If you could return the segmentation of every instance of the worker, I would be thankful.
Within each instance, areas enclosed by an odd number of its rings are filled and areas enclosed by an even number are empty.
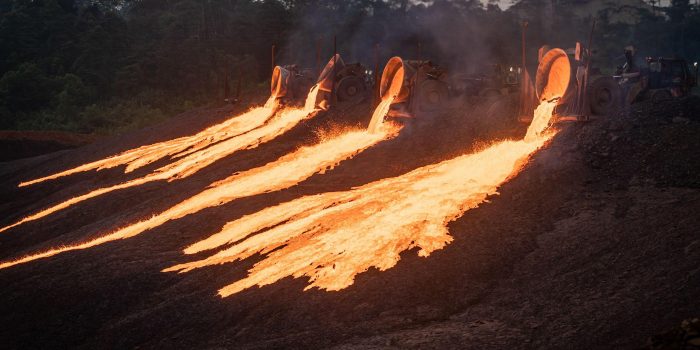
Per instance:
[[[637,64],[635,59],[636,53],[636,49],[632,46],[627,46],[624,50],[624,54],[626,62],[623,67],[623,76],[626,74],[630,76],[630,77],[635,76],[639,76],[639,68]]]
[[[642,75],[639,66],[636,61],[636,50],[634,46],[625,46],[624,54],[626,62],[620,69],[622,78],[621,84],[625,98],[624,104],[626,109],[629,107],[639,94],[639,93],[643,91],[646,85],[646,79]]]

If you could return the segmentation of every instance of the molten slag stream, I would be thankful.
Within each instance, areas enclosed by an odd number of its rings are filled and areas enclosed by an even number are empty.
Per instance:
[[[374,132],[380,128],[384,121],[386,115],[387,115],[394,100],[394,96],[381,100],[372,115],[368,128],[369,132]]]
[[[105,236],[83,243],[56,248],[12,261],[0,263],[0,269],[74,250],[84,249],[108,242],[132,237],[170,221],[198,212],[206,208],[222,205],[236,199],[289,188],[317,173],[322,173],[343,161],[382,141],[395,137],[401,129],[397,125],[384,123],[376,132],[371,133],[364,130],[355,130],[328,137],[317,144],[301,148],[261,167],[238,173],[223,180],[214,183],[202,192],[149,219],[125,227]]]
[[[256,107],[240,115],[234,116],[219,124],[210,127],[194,135],[182,137],[136,148],[117,155],[89,163],[51,175],[33,180],[20,183],[19,188],[50,180],[92,170],[102,170],[125,165],[125,174],[154,162],[162,158],[195,152],[217,142],[240,135],[261,126],[273,115],[275,108],[274,103],[275,99],[271,97],[263,107]]]
[[[310,100],[315,101],[315,95],[318,90],[316,88],[309,93],[305,107],[301,109],[295,108],[282,110],[278,116],[272,118],[264,125],[233,137],[223,140],[214,136],[211,140],[219,141],[210,146],[180,157],[175,161],[160,168],[145,176],[112,186],[96,189],[85,194],[74,197],[26,217],[10,225],[0,228],[0,233],[25,223],[39,219],[89,199],[111,192],[145,184],[154,181],[165,180],[169,182],[190,176],[219,160],[228,156],[240,150],[254,148],[261,144],[271,140],[291,129],[301,121],[314,115],[314,107]]]
[[[163,271],[187,272],[193,269],[245,259],[259,253],[266,257],[253,266],[248,276],[219,290],[219,294],[224,297],[254,286],[264,286],[289,276],[298,277],[307,276],[310,282],[306,289],[316,287],[327,290],[340,290],[352,284],[356,275],[374,267],[383,271],[395,266],[402,251],[417,247],[419,256],[425,256],[453,241],[447,230],[447,224],[468,210],[482,204],[489,195],[497,194],[498,187],[519,172],[529,156],[543,145],[554,133],[545,133],[556,102],[544,102],[539,107],[525,139],[498,142],[483,150],[417,169],[401,176],[380,180],[345,192],[333,192],[304,197],[260,211],[229,223],[218,233],[185,249],[185,253],[191,254],[226,246],[224,249],[202,260],[176,265]]]

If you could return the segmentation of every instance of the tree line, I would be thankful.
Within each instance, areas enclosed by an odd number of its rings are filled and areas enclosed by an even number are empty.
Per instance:
[[[635,44],[643,55],[681,55],[692,60],[700,55],[700,9],[686,0],[672,0],[670,6],[660,7],[641,1],[611,1],[592,13],[580,12],[566,0],[519,0],[504,11],[492,2],[485,5],[477,0],[436,0],[429,2],[396,0],[0,0],[0,129],[47,129],[107,133],[143,126],[196,106],[219,103],[241,82],[243,89],[264,89],[272,66],[271,47],[276,46],[276,63],[297,63],[309,68],[330,57],[335,36],[338,50],[349,61],[359,61],[371,67],[378,61],[383,62],[392,55],[433,60],[452,69],[477,71],[490,62],[519,63],[521,24],[527,20],[528,58],[533,65],[537,48],[543,44],[570,47],[577,40],[585,40],[593,19],[597,22],[593,45],[601,62],[608,65],[615,64],[625,45]]]

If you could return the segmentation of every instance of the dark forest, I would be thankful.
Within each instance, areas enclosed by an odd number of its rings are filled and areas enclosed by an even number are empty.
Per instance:
[[[475,70],[489,62],[507,63],[519,62],[521,22],[528,21],[528,57],[534,65],[538,46],[545,44],[572,47],[577,40],[585,40],[593,20],[597,21],[594,41],[597,63],[603,70],[610,70],[623,62],[623,46],[634,45],[645,55],[680,55],[692,62],[700,55],[699,41],[687,40],[700,36],[700,9],[686,0],[673,0],[668,7],[624,5],[614,1],[599,4],[595,10],[582,13],[568,1],[542,1],[521,0],[504,10],[493,4],[486,5],[474,0],[461,1],[439,0],[426,4],[402,0],[305,1],[193,0],[4,0],[0,6],[0,129],[39,130],[61,130],[91,133],[112,133],[144,126],[197,106],[219,104],[239,86],[245,91],[265,89],[270,74],[271,46],[276,45],[276,61],[313,66],[317,49],[325,59],[332,53],[333,35],[337,38],[338,51],[352,60],[371,65],[374,59],[374,48],[377,44],[381,63],[394,54],[431,59],[452,69]]]

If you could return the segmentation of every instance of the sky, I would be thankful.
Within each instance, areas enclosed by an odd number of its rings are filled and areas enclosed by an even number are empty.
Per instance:
[[[511,6],[515,0],[498,0],[497,2],[500,8],[504,10]],[[671,0],[660,0],[659,6],[667,6],[669,5]],[[481,1],[484,5],[488,4],[489,0],[481,0]],[[693,1],[690,2],[693,3]],[[597,0],[592,0],[595,1]]]

